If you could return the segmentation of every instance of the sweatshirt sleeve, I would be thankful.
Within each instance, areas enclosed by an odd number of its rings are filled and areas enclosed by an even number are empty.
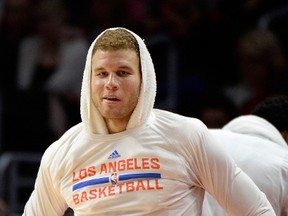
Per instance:
[[[235,177],[232,181],[232,186],[227,198],[227,200],[223,200],[222,197],[217,194],[214,196],[219,200],[220,204],[224,207],[229,215],[257,215],[270,216],[275,215],[275,213],[264,193],[260,191],[253,181],[242,171],[238,167],[235,173]]]
[[[274,216],[275,213],[265,194],[260,190],[247,174],[242,171],[228,154],[217,142],[209,131],[205,127],[198,131],[198,135],[191,137],[193,143],[198,143],[193,148],[194,156],[191,162],[191,165],[196,172],[199,185],[212,195],[223,208],[224,208],[228,215],[239,216],[260,216],[258,215],[267,216]]]
[[[51,169],[50,162],[53,158],[48,155],[53,155],[46,152],[43,156],[36,180],[34,189],[30,197],[25,206],[22,216],[47,216],[49,213],[49,216],[63,216],[66,209],[67,209],[67,205],[60,193],[58,185],[59,182],[56,175],[57,171],[55,170],[51,174]]]

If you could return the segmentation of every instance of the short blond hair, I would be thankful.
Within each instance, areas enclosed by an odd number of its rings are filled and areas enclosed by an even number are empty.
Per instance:
[[[110,29],[104,32],[97,40],[93,48],[92,55],[94,55],[97,50],[113,50],[128,49],[136,52],[137,55],[140,56],[138,43],[136,39],[131,33],[126,30],[122,28],[119,28],[115,29]]]

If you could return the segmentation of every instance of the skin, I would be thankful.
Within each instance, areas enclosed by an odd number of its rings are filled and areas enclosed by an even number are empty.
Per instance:
[[[281,132],[282,137],[283,137],[287,144],[288,146],[288,131],[283,131],[285,132]]]
[[[105,120],[109,133],[117,133],[126,130],[127,125],[132,113],[135,108],[139,98],[141,82],[141,76],[139,59],[135,51],[127,49],[120,49],[122,50],[110,51],[97,50],[92,58],[92,72],[91,83],[92,101],[94,105],[99,111]]]

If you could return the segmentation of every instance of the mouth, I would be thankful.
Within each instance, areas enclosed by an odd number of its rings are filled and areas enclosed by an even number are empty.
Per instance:
[[[110,102],[120,101],[118,98],[114,97],[104,97],[103,99],[106,101],[112,101]]]

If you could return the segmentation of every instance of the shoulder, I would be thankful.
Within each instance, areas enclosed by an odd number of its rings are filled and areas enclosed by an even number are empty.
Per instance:
[[[73,145],[74,145],[78,142],[77,141],[81,135],[81,133],[83,130],[83,125],[84,124],[80,123],[71,128],[67,131],[56,141],[49,146],[44,153],[42,158],[41,165],[49,167],[55,165],[55,164],[60,165],[60,163],[64,163],[67,158],[69,154],[69,152]]]
[[[155,123],[157,126],[161,126],[167,129],[173,130],[179,132],[179,133],[187,131],[192,132],[201,132],[208,131],[208,130],[205,124],[200,120],[196,118],[184,116],[179,114],[168,111],[156,109],[154,109],[153,112],[155,115]]]
[[[174,113],[166,111],[160,110],[153,110],[155,116],[155,120],[151,127],[157,133],[163,136],[168,142],[174,146],[177,146],[177,149],[186,149],[185,152],[189,149],[193,149],[198,148],[204,149],[213,142],[211,142],[212,139],[211,134],[205,124],[200,120],[196,118],[188,117]]]

